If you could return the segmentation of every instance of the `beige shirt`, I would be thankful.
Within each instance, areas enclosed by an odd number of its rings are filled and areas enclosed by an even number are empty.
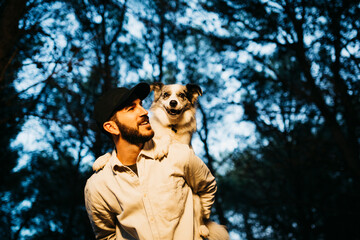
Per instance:
[[[216,190],[216,182],[206,165],[202,162],[186,144],[170,144],[168,156],[159,161],[153,159],[153,142],[149,141],[139,155],[137,160],[138,176],[129,168],[123,165],[118,159],[114,150],[110,159],[103,169],[95,173],[89,178],[85,187],[85,201],[88,214],[97,239],[137,239],[156,240],[160,239],[177,240],[194,240],[193,207],[192,192],[198,194],[201,198],[205,217],[209,218]]]

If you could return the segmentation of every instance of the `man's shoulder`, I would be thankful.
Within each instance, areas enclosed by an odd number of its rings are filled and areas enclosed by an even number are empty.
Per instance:
[[[107,185],[107,183],[109,180],[109,176],[111,176],[111,174],[109,174],[110,167],[109,166],[109,162],[107,162],[102,168],[94,172],[93,173],[87,180],[86,184],[85,189],[91,191],[101,191],[101,187],[102,188]]]
[[[191,159],[194,155],[193,149],[189,146],[189,145],[177,142],[173,142],[169,147],[168,158],[177,161],[182,162],[185,164],[187,164],[190,158]]]
[[[106,177],[107,174],[105,173],[109,171],[108,165],[110,164],[108,163],[106,163],[102,168],[98,170],[93,172],[91,176],[89,177],[87,181],[105,181]]]
[[[103,169],[104,167],[109,161],[112,156],[112,153],[109,152],[97,158],[93,164],[92,168],[95,172],[99,172],[98,171]]]
[[[187,144],[186,144],[179,142],[174,141],[174,142],[170,144],[169,149],[169,151],[181,151],[185,153],[187,152],[191,152],[192,150],[192,148]]]

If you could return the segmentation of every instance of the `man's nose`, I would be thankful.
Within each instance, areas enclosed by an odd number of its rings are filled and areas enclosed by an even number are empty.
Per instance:
[[[140,106],[140,109],[141,115],[148,115],[148,111],[142,106]]]

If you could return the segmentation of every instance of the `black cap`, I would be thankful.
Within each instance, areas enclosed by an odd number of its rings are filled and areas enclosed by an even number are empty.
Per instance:
[[[94,109],[94,117],[99,128],[103,131],[102,125],[111,118],[111,117],[115,112],[125,106],[123,105],[132,99],[134,97],[138,98],[142,100],[147,97],[150,91],[150,86],[146,83],[140,83],[133,87],[134,88],[128,89],[123,87],[111,89],[101,96],[96,103]]]

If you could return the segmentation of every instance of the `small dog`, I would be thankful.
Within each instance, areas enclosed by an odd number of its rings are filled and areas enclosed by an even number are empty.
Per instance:
[[[160,159],[166,155],[167,155],[169,145],[173,140],[191,146],[191,139],[193,134],[196,130],[196,117],[195,119],[196,109],[195,105],[198,97],[202,95],[202,90],[198,85],[192,84],[188,84],[185,86],[179,84],[165,85],[161,83],[155,83],[151,85],[151,91],[154,91],[154,100],[150,108],[150,122],[155,134],[154,138],[156,139],[157,145],[155,156],[156,159]]]
[[[151,115],[150,118],[150,122],[155,134],[154,138],[157,146],[154,157],[160,159],[167,155],[169,146],[173,141],[181,142],[190,146],[193,133],[196,131],[196,103],[199,96],[202,96],[202,91],[200,87],[194,84],[180,85],[179,84],[165,85],[161,83],[156,83],[151,85],[151,90],[154,91],[154,100],[150,108]],[[194,218],[195,230],[199,233],[195,239],[201,239],[205,238],[211,240],[229,240],[229,235],[225,227],[214,222],[210,221],[204,223],[202,211],[202,207],[200,198],[197,194],[193,194],[194,210]]]

